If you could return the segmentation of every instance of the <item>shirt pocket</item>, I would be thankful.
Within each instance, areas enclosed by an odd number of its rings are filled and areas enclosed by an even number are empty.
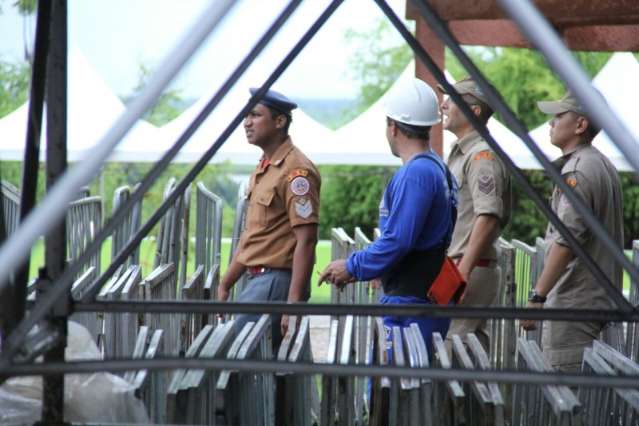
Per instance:
[[[260,225],[266,225],[268,221],[272,209],[273,201],[275,197],[275,190],[270,190],[258,194],[254,194],[256,203],[256,210],[257,215],[256,219]]]

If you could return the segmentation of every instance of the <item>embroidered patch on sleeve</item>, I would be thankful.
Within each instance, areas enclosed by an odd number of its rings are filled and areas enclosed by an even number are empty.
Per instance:
[[[294,179],[299,176],[305,177],[308,176],[308,170],[300,169],[295,169],[288,175],[287,180],[290,182]]]
[[[488,151],[481,151],[474,156],[473,160],[483,160],[481,159],[488,160],[494,160],[494,156],[492,152]]]
[[[495,183],[494,178],[492,175],[483,175],[478,177],[478,187],[479,191],[485,194],[489,194],[494,191],[495,187]]]
[[[573,187],[573,188],[577,186],[577,182],[576,178],[572,177],[566,179],[566,183],[571,187]]]
[[[293,179],[290,184],[290,188],[293,193],[298,196],[302,196],[307,194],[310,189],[310,183],[305,177],[299,176]]]
[[[313,212],[313,208],[312,204],[310,200],[306,198],[300,198],[294,202],[295,206],[295,210],[298,216],[302,218],[307,219]]]

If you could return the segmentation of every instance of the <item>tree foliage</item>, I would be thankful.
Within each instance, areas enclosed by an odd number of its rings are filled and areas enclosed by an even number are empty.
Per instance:
[[[26,101],[28,94],[30,78],[30,68],[27,62],[13,63],[0,61],[0,118],[12,112],[20,106]]]
[[[169,122],[180,115],[184,109],[184,102],[178,89],[171,89],[163,92],[156,102],[143,118],[156,126],[161,126]],[[153,73],[152,69],[144,64],[140,64],[138,82],[134,89],[132,94],[125,99],[125,101],[132,99],[138,95],[146,86],[150,77]]]

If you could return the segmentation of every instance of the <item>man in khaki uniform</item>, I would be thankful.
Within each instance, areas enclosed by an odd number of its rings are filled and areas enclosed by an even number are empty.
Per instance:
[[[246,226],[228,270],[222,279],[218,288],[218,299],[223,301],[228,299],[230,289],[244,273],[248,274],[248,285],[236,300],[240,302],[262,302],[266,301],[299,302],[308,300],[310,293],[310,278],[315,257],[319,218],[320,175],[313,163],[292,143],[287,131],[292,120],[291,112],[297,105],[281,94],[270,90],[249,113],[243,122],[248,142],[263,149],[263,156],[250,178]],[[273,316],[273,341],[276,346],[288,327],[288,316]],[[240,314],[236,318],[236,329],[240,330],[247,322],[257,320],[259,315]],[[253,96],[257,89],[250,89]]]
[[[568,92],[561,100],[552,102],[539,102],[538,106],[542,112],[552,115],[550,135],[551,143],[561,149],[563,155],[554,162],[565,180],[583,200],[621,248],[623,244],[623,202],[619,176],[613,164],[597,149],[590,144],[600,130],[588,117],[573,95]],[[553,226],[549,224],[545,239],[547,246],[544,268],[529,299],[528,307],[614,309],[614,304],[580,259],[576,258],[565,240]],[[569,322],[543,321],[542,344],[544,352],[554,367],[566,372],[579,372],[584,349],[597,339],[605,324],[597,322]],[[551,199],[551,207],[601,269],[621,292],[622,280],[622,270],[602,243],[593,236],[581,217],[559,188],[555,187]],[[524,329],[534,329],[536,325],[534,321],[521,321]]]
[[[495,302],[500,276],[500,270],[497,264],[497,240],[502,229],[508,222],[511,209],[511,189],[510,178],[501,162],[483,138],[477,133],[456,104],[448,98],[442,103],[442,111],[445,117],[444,128],[453,133],[458,138],[453,144],[448,160],[448,166],[457,179],[459,200],[457,220],[448,254],[457,262],[460,272],[469,285],[460,302],[460,306],[488,306]],[[474,81],[468,78],[455,83],[455,88],[480,121],[485,124],[493,113],[483,93]],[[457,334],[465,340],[467,333],[475,333],[485,349],[489,350],[489,337],[485,328],[486,320],[476,319],[453,319],[448,335],[449,343],[452,335]],[[440,85],[440,91],[445,92]]]

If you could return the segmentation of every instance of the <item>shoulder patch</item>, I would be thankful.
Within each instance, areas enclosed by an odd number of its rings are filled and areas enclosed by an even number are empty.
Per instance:
[[[287,180],[290,182],[294,179],[299,176],[305,177],[308,176],[308,170],[302,169],[295,169],[288,175]]]
[[[303,197],[295,201],[295,210],[297,215],[303,219],[307,219],[313,212],[313,208],[312,204],[309,199]]]
[[[490,151],[481,151],[474,156],[473,160],[475,161],[484,159],[485,160],[494,160],[494,156],[492,152]]]
[[[296,176],[290,183],[290,189],[292,193],[298,196],[302,196],[307,194],[310,189],[310,182],[305,177],[301,176]]]
[[[575,177],[571,177],[566,179],[566,182],[570,187],[574,187],[573,188],[577,186],[577,179]]]

